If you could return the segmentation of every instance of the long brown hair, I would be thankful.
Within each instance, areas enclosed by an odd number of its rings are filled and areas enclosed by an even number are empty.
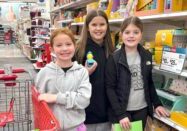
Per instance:
[[[90,34],[88,30],[88,26],[89,24],[92,20],[94,18],[98,16],[99,16],[103,17],[106,21],[107,25],[107,29],[106,34],[104,38],[104,44],[106,56],[107,58],[114,50],[114,48],[112,42],[110,31],[108,20],[107,16],[104,11],[100,10],[91,10],[87,15],[83,27],[81,34],[81,36],[78,42],[77,43],[76,54],[75,52],[76,56],[75,57],[78,62],[81,63],[83,62],[83,60],[85,53],[87,41],[88,37],[90,37]]]

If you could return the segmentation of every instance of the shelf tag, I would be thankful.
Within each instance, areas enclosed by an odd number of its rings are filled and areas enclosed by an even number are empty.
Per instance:
[[[164,47],[163,50],[162,55],[162,59],[160,67],[161,70],[164,70],[172,72],[179,74],[182,72],[183,67],[186,56],[186,48],[178,48]]]

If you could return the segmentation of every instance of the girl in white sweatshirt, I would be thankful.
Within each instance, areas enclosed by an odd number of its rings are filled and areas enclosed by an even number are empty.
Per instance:
[[[52,33],[50,41],[51,46],[51,50],[56,56],[56,61],[48,64],[42,69],[41,69],[37,75],[36,82],[36,86],[41,94],[38,99],[42,101],[46,101],[53,112],[55,116],[59,122],[61,127],[61,130],[66,131],[76,131],[85,120],[85,108],[89,105],[91,94],[91,85],[89,81],[89,77],[88,72],[83,66],[78,64],[76,61],[72,61],[75,51],[75,41],[73,35],[71,31],[67,29],[57,29]]]

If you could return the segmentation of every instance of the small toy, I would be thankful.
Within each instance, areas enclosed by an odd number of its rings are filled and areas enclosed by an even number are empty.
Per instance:
[[[90,50],[87,54],[87,59],[86,63],[87,61],[87,66],[90,67],[94,64],[95,60],[93,59],[93,55],[91,51]]]

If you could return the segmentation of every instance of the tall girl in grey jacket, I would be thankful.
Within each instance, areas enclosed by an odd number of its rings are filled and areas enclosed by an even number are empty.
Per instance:
[[[41,69],[37,76],[36,81],[36,86],[41,94],[39,97],[39,100],[45,100],[49,105],[60,124],[61,130],[66,131],[76,131],[78,127],[84,123],[85,119],[85,108],[89,105],[91,94],[91,85],[89,81],[89,77],[88,72],[83,66],[78,64],[75,60],[73,63],[72,58],[74,56],[75,48],[75,41],[72,33],[67,29],[59,29],[54,31],[51,37],[50,43],[51,45],[51,49],[56,56],[56,61],[46,65],[43,69]]]

